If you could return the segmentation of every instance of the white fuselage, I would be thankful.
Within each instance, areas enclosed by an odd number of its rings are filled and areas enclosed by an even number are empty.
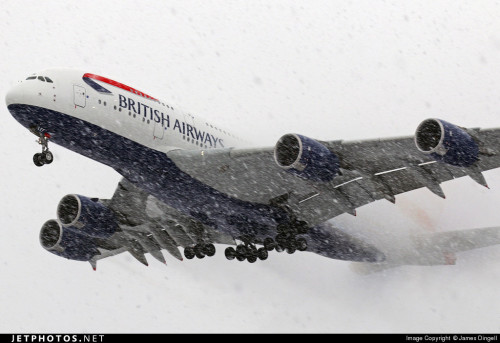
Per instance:
[[[70,69],[50,69],[37,73],[35,78],[23,80],[7,94],[7,105],[18,103],[42,107],[72,116],[103,128],[152,149],[165,152],[175,149],[204,150],[209,149],[237,147],[245,143],[228,131],[200,118],[184,112],[164,102],[151,97],[126,85],[95,75],[97,78],[87,77],[87,79],[101,87],[93,87],[84,81],[84,75],[94,75]],[[37,76],[48,77],[52,82],[42,81]],[[107,90],[110,92],[100,92],[94,88]],[[101,81],[105,79],[113,82]],[[50,128],[45,128],[50,133]]]

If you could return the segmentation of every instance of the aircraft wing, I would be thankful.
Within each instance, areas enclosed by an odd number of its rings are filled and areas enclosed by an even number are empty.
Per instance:
[[[40,241],[43,247],[54,254],[74,260],[89,261],[95,270],[98,260],[126,252],[145,265],[149,265],[145,255],[149,253],[160,262],[166,263],[162,250],[166,251],[179,260],[183,259],[179,247],[184,248],[184,256],[188,258],[210,256],[215,253],[215,244],[236,245],[236,239],[246,242],[241,234],[230,235],[210,226],[210,221],[203,223],[167,205],[153,196],[135,186],[125,179],[121,179],[112,199],[97,199],[74,194],[66,195],[60,202],[57,210],[58,220],[52,219],[43,224],[40,234]],[[307,251],[331,258],[352,261],[380,261],[384,259],[384,255],[370,244],[349,235],[327,223],[312,227],[300,237],[307,242]],[[263,239],[251,241],[250,243],[264,245]],[[274,231],[268,234],[273,236]]]
[[[145,254],[148,253],[161,262],[166,263],[160,250],[165,250],[179,260],[183,259],[178,247],[187,247],[194,246],[197,242],[202,240],[206,243],[225,244],[236,244],[233,238],[220,232],[208,229],[201,223],[179,212],[136,187],[125,179],[122,178],[111,200],[101,200],[103,204],[114,212],[120,230],[107,239],[95,239],[99,252],[89,261],[95,269],[97,260],[128,251],[134,257],[142,263],[148,265]]]
[[[413,136],[387,139],[356,141],[334,141],[326,142],[316,141],[338,157],[341,173],[329,181],[317,181],[300,177],[279,166],[275,161],[273,147],[250,149],[220,149],[204,151],[173,150],[167,153],[179,168],[204,183],[231,196],[247,201],[266,204],[284,204],[294,212],[298,219],[306,221],[310,226],[317,225],[343,213],[355,214],[356,208],[380,199],[395,201],[395,195],[424,187],[444,198],[440,183],[467,175],[480,184],[487,187],[482,171],[500,167],[500,129],[491,129],[485,130],[460,128],[472,136],[478,147],[478,161],[470,166],[458,166],[436,161],[431,155],[421,152],[415,145]]]
[[[119,225],[120,230],[107,239],[96,239],[94,243],[98,246],[98,253],[89,261],[95,270],[98,260],[125,252],[129,252],[132,256],[142,263],[148,265],[145,254],[148,253],[161,262],[166,263],[161,251],[166,250],[179,260],[183,259],[178,247],[186,248],[195,246],[198,242],[231,245],[236,245],[235,239],[229,235],[209,227],[189,217],[166,205],[159,200],[138,188],[125,179],[122,178],[111,200],[99,200],[106,206],[111,209]],[[330,258],[353,261],[374,261],[383,259],[383,254],[371,245],[348,234],[328,223],[323,223],[310,229],[309,234],[302,236],[308,239],[308,251]]]

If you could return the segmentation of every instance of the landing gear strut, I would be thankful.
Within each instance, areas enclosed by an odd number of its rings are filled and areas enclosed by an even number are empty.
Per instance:
[[[42,153],[36,153],[33,157],[33,161],[36,166],[40,167],[46,164],[49,164],[53,162],[53,154],[49,151],[48,146],[48,140],[50,136],[47,134],[39,133],[41,134],[36,134],[39,136],[38,143],[43,146],[42,147]]]

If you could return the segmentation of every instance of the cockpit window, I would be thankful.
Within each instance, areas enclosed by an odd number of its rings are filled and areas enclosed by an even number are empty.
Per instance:
[[[50,78],[45,76],[45,78],[46,82],[53,83],[53,82]]]
[[[36,79],[36,76],[30,76],[25,79],[27,80],[31,80]]]
[[[44,82],[45,82],[45,81],[44,77],[40,76],[38,76],[38,79]]]

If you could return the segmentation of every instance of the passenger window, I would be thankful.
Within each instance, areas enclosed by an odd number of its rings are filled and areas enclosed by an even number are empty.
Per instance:
[[[45,80],[50,83],[54,83],[53,82],[49,77],[45,77]]]
[[[38,79],[44,82],[45,82],[45,81],[44,77],[40,76],[38,76]]]
[[[36,79],[36,76],[29,76],[29,77],[25,79],[27,80],[31,80]]]

